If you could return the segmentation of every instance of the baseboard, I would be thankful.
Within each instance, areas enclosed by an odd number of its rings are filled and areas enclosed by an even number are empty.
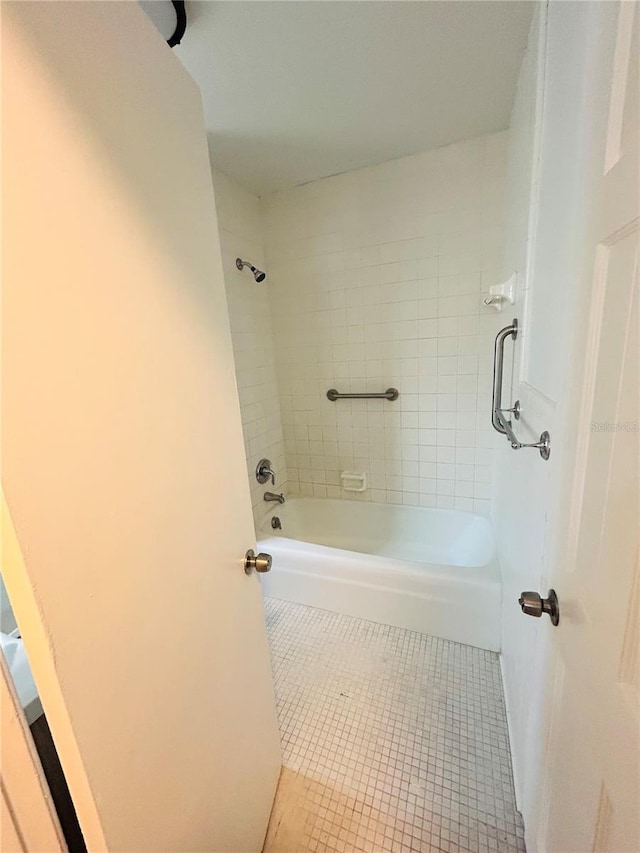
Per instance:
[[[515,742],[513,735],[512,722],[511,705],[508,686],[504,671],[503,654],[501,653],[499,657],[505,704],[511,761],[514,784],[515,797],[518,810],[522,813],[522,791],[519,767],[516,755],[513,746]]]

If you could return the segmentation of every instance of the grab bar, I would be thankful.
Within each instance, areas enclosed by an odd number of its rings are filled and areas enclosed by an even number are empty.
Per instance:
[[[538,449],[542,458],[547,461],[550,456],[550,435],[548,431],[543,431],[538,442],[530,443],[523,443],[518,440],[513,431],[510,420],[505,417],[505,413],[513,414],[515,419],[519,421],[521,409],[519,400],[515,402],[512,408],[502,408],[502,394],[504,355],[504,345],[507,338],[511,336],[515,341],[518,331],[518,322],[515,318],[510,325],[499,331],[496,337],[494,347],[494,360],[492,406],[492,424],[496,431],[506,435],[513,449],[532,448]]]
[[[539,449],[542,458],[548,461],[550,454],[550,435],[548,431],[543,431],[538,442],[530,443],[523,443],[518,440],[513,432],[510,422],[504,417],[503,410],[497,410],[497,416],[511,444],[512,449],[533,448]]]
[[[494,347],[493,387],[492,402],[492,424],[495,430],[506,435],[506,431],[502,425],[498,417],[497,412],[502,409],[502,394],[504,351],[504,343],[509,336],[513,336],[514,341],[517,337],[518,329],[518,320],[514,319],[511,325],[506,327],[499,331],[496,337]],[[516,415],[516,420],[519,416],[519,411]]]
[[[399,395],[399,391],[395,388],[388,388],[385,392],[379,393],[340,393],[335,389],[329,389],[326,394],[327,398],[331,401],[335,401],[339,399],[386,399],[390,401],[394,401],[398,399]]]

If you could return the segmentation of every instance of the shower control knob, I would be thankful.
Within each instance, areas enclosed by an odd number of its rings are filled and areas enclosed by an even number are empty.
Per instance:
[[[245,574],[250,575],[254,570],[259,573],[262,573],[270,571],[272,564],[272,559],[271,555],[264,553],[258,553],[257,556],[251,548],[245,553],[244,566]]]
[[[550,589],[546,599],[542,599],[539,593],[531,591],[522,592],[519,599],[519,603],[524,614],[536,617],[541,617],[543,613],[547,613],[550,617],[552,624],[557,627],[559,620],[559,606],[557,596],[554,590]]]
[[[271,466],[271,460],[264,458],[258,462],[255,473],[257,483],[264,484],[271,480],[272,485],[275,485],[275,474]]]

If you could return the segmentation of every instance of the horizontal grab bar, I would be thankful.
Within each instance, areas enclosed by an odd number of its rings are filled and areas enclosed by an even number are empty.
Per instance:
[[[548,431],[543,431],[538,442],[530,443],[523,443],[518,440],[513,431],[510,422],[505,417],[502,410],[497,409],[495,413],[511,444],[512,449],[533,448],[538,449],[542,458],[548,460],[550,456],[550,435]]]
[[[399,395],[399,391],[395,388],[388,388],[385,392],[379,393],[340,393],[335,389],[329,389],[326,395],[329,400],[334,401],[341,399],[386,399],[390,401],[394,401],[398,399]]]

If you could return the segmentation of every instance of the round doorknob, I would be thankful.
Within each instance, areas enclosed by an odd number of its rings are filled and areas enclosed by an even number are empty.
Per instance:
[[[272,559],[271,555],[264,553],[258,553],[257,556],[251,548],[245,553],[244,569],[246,574],[249,575],[254,571],[261,573],[267,572],[271,569],[272,563]]]
[[[538,592],[526,591],[521,593],[519,601],[523,614],[540,617],[543,611],[542,599]]]
[[[541,617],[543,613],[547,613],[549,616],[553,625],[557,626],[559,622],[559,606],[557,596],[554,590],[550,589],[546,599],[542,599],[539,593],[532,591],[528,591],[522,592],[519,598],[519,603],[523,613],[536,617]]]

